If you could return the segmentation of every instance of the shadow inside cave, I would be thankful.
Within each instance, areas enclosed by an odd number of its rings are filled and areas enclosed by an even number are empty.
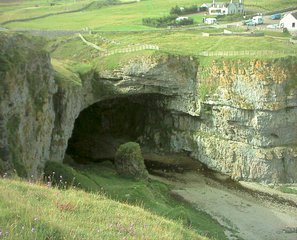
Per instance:
[[[113,160],[117,147],[122,144],[131,141],[138,142],[141,146],[143,152],[163,149],[169,136],[169,132],[172,127],[167,121],[166,126],[163,120],[164,113],[168,111],[162,107],[166,101],[167,97],[159,94],[140,94],[129,96],[104,100],[96,103],[88,107],[81,112],[75,122],[71,138],[69,139],[66,154],[71,156],[76,163],[98,162],[106,160]]]

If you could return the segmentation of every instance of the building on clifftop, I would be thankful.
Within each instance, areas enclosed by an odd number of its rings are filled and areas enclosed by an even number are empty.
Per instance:
[[[217,2],[214,0],[213,0],[212,5],[211,3],[208,9],[210,15],[219,15],[238,14],[244,14],[244,5],[243,0],[239,0],[238,2],[234,2],[234,0],[230,0],[230,2]]]
[[[285,28],[289,30],[290,31],[297,31],[297,12],[291,12],[293,13],[289,13],[284,16],[280,21],[280,26],[281,28]]]

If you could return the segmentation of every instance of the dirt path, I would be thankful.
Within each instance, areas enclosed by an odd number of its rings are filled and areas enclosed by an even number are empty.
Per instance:
[[[195,172],[187,172],[182,174],[174,173],[167,173],[165,178],[157,178],[170,184],[174,187],[173,193],[178,195],[198,208],[204,210],[220,222],[227,229],[226,234],[229,239],[260,240],[297,240],[297,208],[272,201],[263,196],[253,196],[247,192],[235,189],[225,186],[219,182]],[[293,196],[293,200],[297,202],[297,196]]]

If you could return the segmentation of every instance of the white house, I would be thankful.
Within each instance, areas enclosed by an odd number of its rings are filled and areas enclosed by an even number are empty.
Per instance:
[[[238,2],[233,2],[236,0],[230,0],[230,2],[217,2],[214,0],[213,1],[213,2],[208,9],[210,15],[218,15],[237,14],[243,14],[244,12],[244,5],[243,0],[238,0]]]
[[[293,13],[286,14],[280,21],[280,27],[285,28],[286,28],[290,31],[297,31],[297,12],[293,12]]]

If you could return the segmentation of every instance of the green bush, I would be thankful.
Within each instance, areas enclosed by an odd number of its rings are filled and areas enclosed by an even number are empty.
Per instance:
[[[185,19],[178,21],[175,20],[178,18],[178,15],[174,15],[176,14],[172,15],[171,15],[158,18],[146,18],[142,19],[142,20],[143,25],[146,25],[151,27],[155,27],[157,28],[171,26],[186,25],[193,24],[194,22],[194,20],[190,18]]]
[[[158,18],[146,18],[142,19],[143,26],[144,25],[146,25],[152,27],[157,27],[157,28],[170,26],[175,25],[175,19],[179,16],[175,15],[168,15],[170,16],[166,16]]]
[[[189,7],[180,7],[176,5],[176,6],[171,9],[170,14],[174,15],[172,14],[178,15],[187,14],[196,13],[200,11],[200,9],[197,5],[193,5]]]
[[[145,167],[144,162],[144,161],[139,144],[134,142],[130,142],[120,145],[115,155],[115,165],[117,172],[121,175],[132,177],[141,178],[146,178],[148,177],[148,173]]]
[[[184,18],[186,19],[182,19],[178,21],[176,21],[176,25],[190,25],[194,23],[194,20],[191,18]]]

